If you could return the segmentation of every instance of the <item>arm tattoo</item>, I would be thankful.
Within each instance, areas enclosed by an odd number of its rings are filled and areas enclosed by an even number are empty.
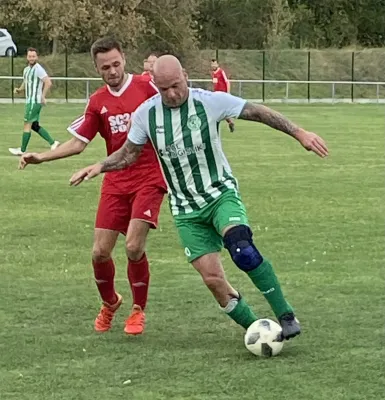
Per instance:
[[[101,172],[105,172],[124,169],[125,168],[134,162],[135,162],[141,152],[142,146],[136,145],[128,140],[120,149],[109,156],[102,162],[102,167]]]
[[[302,129],[296,125],[280,113],[262,105],[247,102],[238,118],[241,119],[258,122],[262,123],[287,134],[293,137],[296,137],[296,133]]]

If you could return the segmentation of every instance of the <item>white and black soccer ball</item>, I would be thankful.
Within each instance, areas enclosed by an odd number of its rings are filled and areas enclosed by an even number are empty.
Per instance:
[[[274,321],[269,319],[259,319],[252,324],[247,330],[244,339],[245,345],[248,350],[255,355],[263,357],[270,357],[278,355],[281,351],[283,347],[283,341],[281,341],[282,329],[280,325]]]

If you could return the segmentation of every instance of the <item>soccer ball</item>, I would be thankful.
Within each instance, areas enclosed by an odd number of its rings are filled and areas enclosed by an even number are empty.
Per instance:
[[[259,319],[249,326],[244,338],[245,345],[248,350],[255,355],[265,357],[270,357],[278,355],[281,351],[283,347],[283,342],[281,340],[282,329],[279,324],[269,319]]]

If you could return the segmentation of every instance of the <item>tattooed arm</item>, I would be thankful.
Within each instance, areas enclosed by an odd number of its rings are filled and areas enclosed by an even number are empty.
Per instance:
[[[260,104],[255,104],[247,102],[244,107],[238,118],[241,119],[258,122],[262,123],[296,138],[297,134],[304,130],[293,123],[288,119],[280,113]]]
[[[143,146],[134,144],[130,140],[126,140],[128,141],[117,151],[112,154],[104,161],[84,168],[73,174],[70,180],[70,186],[77,186],[85,180],[89,180],[105,172],[123,169],[131,164],[136,161],[140,153]]]
[[[328,149],[326,144],[322,138],[312,132],[309,132],[293,123],[283,115],[263,105],[246,102],[241,112],[238,117],[240,119],[258,122],[262,123],[287,134],[296,139],[306,150],[311,151],[323,158],[328,155]]]
[[[109,156],[101,163],[101,173],[110,171],[123,169],[136,161],[139,156],[143,146],[137,145],[133,143],[129,139],[120,149]]]

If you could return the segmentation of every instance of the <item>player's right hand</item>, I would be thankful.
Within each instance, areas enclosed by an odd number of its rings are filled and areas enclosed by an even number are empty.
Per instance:
[[[22,155],[20,159],[18,168],[21,170],[26,168],[25,167],[29,164],[39,164],[43,161],[42,160],[39,153],[26,153]]]
[[[101,173],[102,165],[99,163],[84,168],[73,174],[70,180],[70,186],[78,186],[84,180],[89,180],[97,176]]]
[[[14,90],[14,94],[19,94],[20,93],[20,89],[19,88],[15,88]]]

